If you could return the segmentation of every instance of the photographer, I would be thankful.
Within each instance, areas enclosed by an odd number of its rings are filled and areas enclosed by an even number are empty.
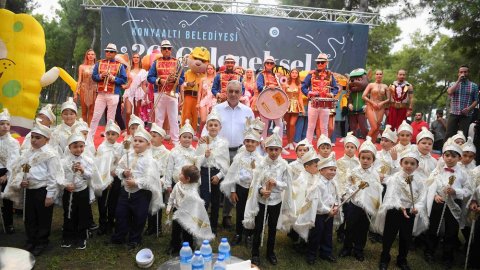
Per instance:
[[[458,130],[462,130],[464,134],[468,134],[468,130],[473,112],[473,110],[477,104],[478,100],[478,85],[472,82],[468,79],[469,73],[469,68],[467,65],[463,65],[459,68],[458,75],[458,80],[448,88],[447,92],[451,99],[450,108],[450,113],[448,117],[447,130],[445,140],[456,134]]]

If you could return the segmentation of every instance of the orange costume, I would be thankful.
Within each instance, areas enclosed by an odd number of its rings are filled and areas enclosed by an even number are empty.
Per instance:
[[[94,65],[84,65],[84,67],[82,70],[77,91],[80,95],[80,99],[82,114],[82,118],[90,125],[93,115],[94,109],[94,105],[96,97],[97,83],[93,81],[92,77],[93,69]]]

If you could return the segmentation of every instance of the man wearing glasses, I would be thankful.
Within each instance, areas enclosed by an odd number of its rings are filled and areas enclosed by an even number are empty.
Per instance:
[[[273,70],[275,66],[275,61],[273,56],[267,56],[264,61],[264,68],[262,72],[257,76],[257,88],[259,92],[263,91],[266,88],[272,88],[281,87],[279,83]],[[280,131],[279,134],[282,139],[283,137],[283,122],[282,118],[278,118],[273,120],[275,125],[279,127]],[[262,137],[265,138],[267,137],[267,133],[269,126],[269,120],[261,115],[261,120],[266,124],[262,133]],[[284,149],[281,154],[289,154]]]
[[[302,91],[305,96],[309,97],[310,100],[308,106],[308,119],[307,138],[311,143],[313,140],[313,135],[318,120],[320,120],[320,127],[321,133],[328,137],[328,125],[330,110],[330,108],[321,108],[323,107],[316,108],[312,106],[312,102],[310,98],[314,97],[327,98],[332,98],[338,93],[338,87],[335,79],[331,71],[327,69],[328,57],[325,53],[320,53],[315,60],[317,66],[316,70],[310,71],[302,83]]]
[[[242,82],[243,77],[240,75],[234,72],[235,63],[236,63],[233,55],[229,54],[225,58],[224,62],[225,70],[220,72],[215,76],[212,87],[212,93],[217,99],[217,103],[221,103],[227,100],[227,85],[229,81],[236,80]],[[244,87],[242,83],[241,91],[242,89],[242,96],[244,92]]]
[[[90,137],[94,136],[100,120],[104,112],[105,108],[107,108],[107,123],[110,119],[114,120],[117,107],[119,100],[119,96],[121,92],[121,86],[127,82],[127,76],[125,68],[121,63],[115,60],[115,56],[117,53],[117,48],[115,44],[111,43],[104,49],[105,53],[105,58],[97,62],[94,67],[92,75],[92,79],[97,82],[97,96],[95,102],[93,115],[90,127]]]
[[[167,40],[163,40],[160,45],[162,57],[153,62],[147,77],[148,82],[154,85],[155,113],[155,123],[162,128],[166,115],[168,118],[170,129],[170,136],[174,144],[178,143],[179,136],[178,113],[178,97],[174,94],[179,92],[179,86],[183,84],[184,80],[184,71],[177,66],[177,59],[172,57],[172,44]]]

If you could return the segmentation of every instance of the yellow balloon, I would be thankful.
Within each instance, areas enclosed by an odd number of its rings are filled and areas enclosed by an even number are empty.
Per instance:
[[[46,50],[45,37],[43,29],[39,23],[33,16],[26,14],[15,14],[5,9],[0,9],[0,108],[8,108],[12,117],[12,130],[25,134],[32,126],[36,111],[38,106],[41,87],[40,80],[45,71],[44,55]]]
[[[77,87],[77,83],[63,68],[57,67],[58,68],[60,72],[59,75],[65,82],[70,88],[72,92],[75,92]]]

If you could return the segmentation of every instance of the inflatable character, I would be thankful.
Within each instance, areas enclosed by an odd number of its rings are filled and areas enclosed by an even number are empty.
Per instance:
[[[8,10],[4,9],[0,9],[0,51],[0,109],[4,108],[8,108],[12,116],[12,132],[22,136],[26,135],[33,125],[33,121],[39,102],[39,97],[42,87],[46,86],[52,83],[60,76],[69,86],[73,92],[76,87],[76,81],[64,70],[55,66],[45,74],[45,68],[44,57],[46,50],[45,35],[42,27],[38,21],[32,16],[27,14],[15,14]]]
[[[206,75],[206,71],[207,65],[210,60],[210,54],[208,50],[204,47],[195,47],[192,51],[188,56],[187,63],[189,70],[185,72],[185,80],[182,93],[181,99],[183,102],[181,123],[182,127],[188,118],[194,130],[197,130],[198,113],[197,104],[199,104],[198,93],[200,86],[201,81]]]
[[[357,68],[352,71],[349,76],[348,90],[348,109],[349,123],[351,131],[353,131],[355,136],[361,138],[365,138],[368,132],[366,119],[365,114],[365,109],[366,107],[365,102],[362,97],[364,91],[369,83],[366,69],[361,68]],[[360,134],[355,134],[356,130],[360,128]]]

